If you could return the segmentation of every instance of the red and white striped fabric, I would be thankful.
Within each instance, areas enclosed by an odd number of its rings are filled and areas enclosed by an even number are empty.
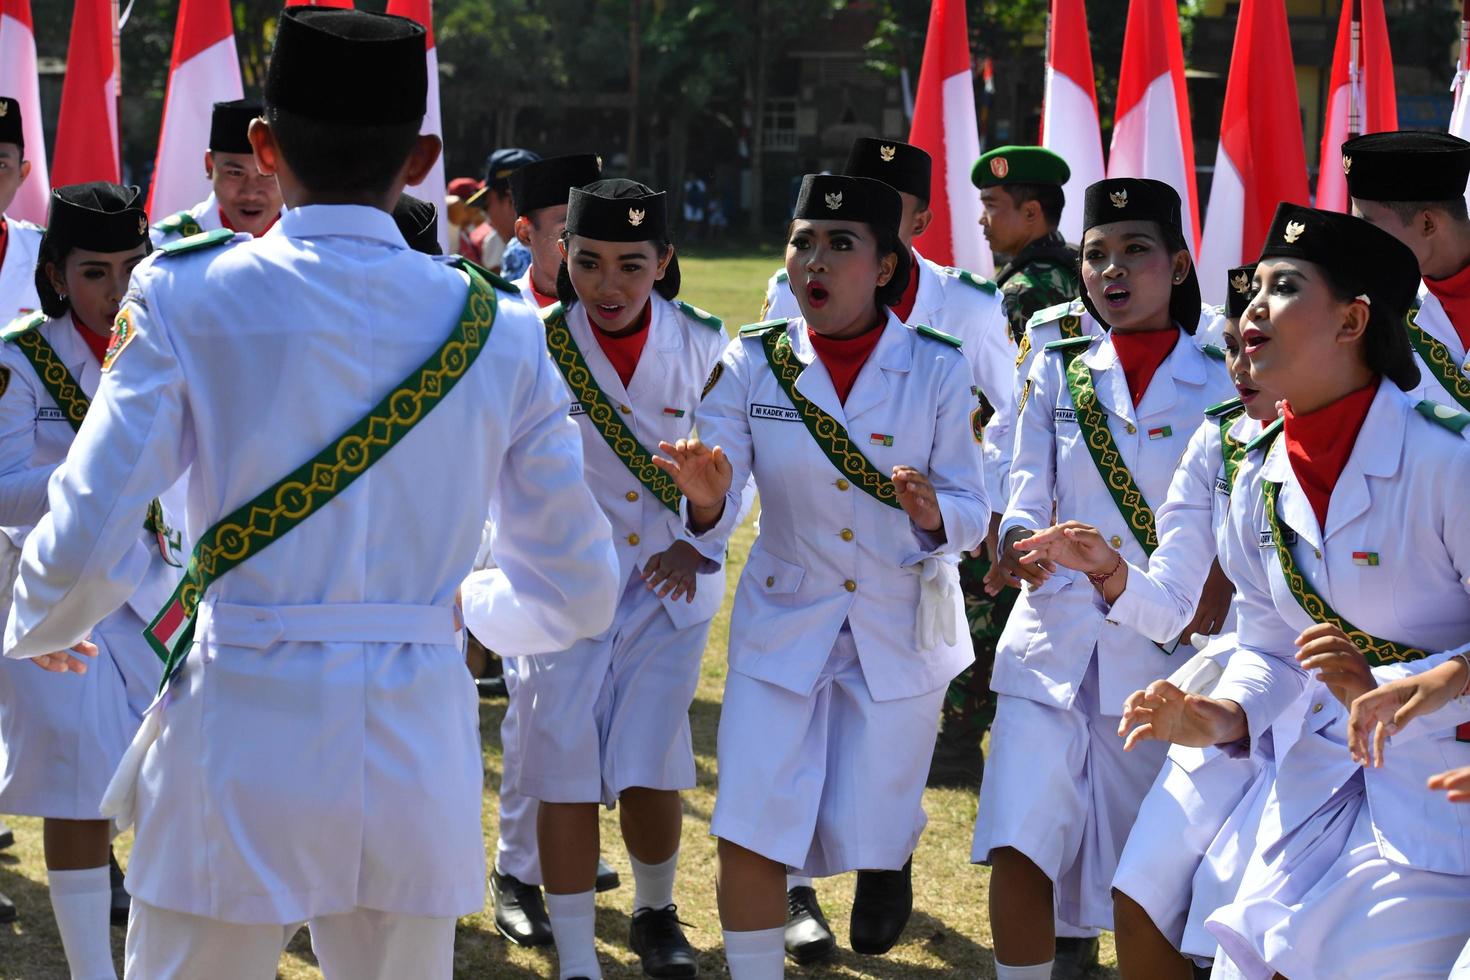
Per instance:
[[[919,79],[909,142],[926,150],[934,160],[931,203],[935,217],[925,232],[914,240],[914,247],[927,258],[942,265],[958,266],[986,276],[993,275],[994,261],[979,229],[980,206],[978,192],[968,178],[980,154],[971,59],[963,0],[933,0]]]
[[[1467,87],[1470,87],[1470,0],[1462,0],[1462,18],[1460,26],[1460,46],[1456,72],[1452,84],[1454,100],[1448,131],[1451,135],[1470,140],[1470,101],[1466,97]],[[1465,197],[1470,207],[1470,186],[1467,186]],[[4,44],[3,30],[0,30],[0,47]]]
[[[243,90],[233,31],[233,19],[229,0],[182,0],[176,25],[170,72],[147,211],[155,221],[198,204],[210,194],[211,186],[202,165],[209,141],[213,102],[242,99]]]
[[[58,186],[91,181],[119,181],[119,150],[117,120],[118,76],[114,55],[116,28],[112,0],[75,0],[52,172],[53,185]]]
[[[45,145],[42,126],[36,51],[30,0],[0,0],[0,94],[18,100],[22,114],[26,158],[31,162],[31,172],[7,211],[11,216],[43,225],[46,221],[50,189]]]
[[[1192,135],[1176,0],[1130,0],[1123,50],[1108,171],[1109,177],[1138,177],[1159,180],[1175,188],[1183,203],[1185,224],[1191,250],[1198,250],[1199,220]]]
[[[1344,0],[1335,47],[1319,161],[1316,208],[1345,212],[1349,210],[1345,176],[1341,167],[1341,145],[1354,132],[1360,134],[1398,129],[1393,65],[1382,0],[1358,0],[1361,19],[1356,100],[1350,99],[1353,0]],[[1358,125],[1355,130],[1349,120],[1350,105],[1354,100],[1358,110]]]
[[[1059,230],[1069,242],[1079,243],[1082,232],[1082,205],[1085,188],[1105,177],[1105,169],[1084,0],[1052,0],[1050,16],[1041,139],[1041,145],[1061,156],[1069,166],[1070,178],[1063,188],[1066,201]]]
[[[1224,303],[1226,270],[1257,258],[1279,201],[1308,205],[1310,201],[1301,122],[1285,6],[1280,0],[1242,0],[1222,113],[1220,137],[1199,259],[1201,291],[1207,303]]]
[[[432,19],[431,0],[389,0],[386,12],[410,18],[422,24],[426,31],[428,83],[426,111],[420,133],[442,136],[438,66]],[[426,178],[418,185],[413,194],[433,204],[441,212],[438,227],[441,246],[447,255],[452,251],[448,240],[449,224],[443,213],[447,196],[443,153]]]

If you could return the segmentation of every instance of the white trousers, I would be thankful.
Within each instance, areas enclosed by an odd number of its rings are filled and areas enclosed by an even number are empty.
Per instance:
[[[134,898],[131,909],[125,952],[125,980],[273,980],[281,955],[300,925],[244,925],[153,907]],[[348,913],[317,918],[309,921],[312,946],[326,980],[394,980],[411,977],[421,980],[448,980],[452,977],[455,919],[405,916],[360,907]]]
[[[520,716],[525,709],[526,695],[519,693],[520,680],[524,667],[519,658],[509,657],[502,660],[508,698],[507,709],[501,727],[503,757],[499,801],[499,829],[495,865],[498,870],[527,884],[539,885],[543,883],[539,859],[537,831],[538,801],[515,791],[521,769]]]

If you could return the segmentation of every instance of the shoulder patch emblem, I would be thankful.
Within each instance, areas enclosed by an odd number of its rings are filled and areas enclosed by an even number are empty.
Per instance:
[[[1071,313],[1076,314],[1073,308],[1073,300],[1041,309],[1032,315],[1027,324],[1028,329],[1059,319]]]
[[[962,347],[962,341],[956,337],[933,328],[926,325],[921,324],[915,326],[916,332],[922,335],[941,342],[958,349]]]
[[[745,337],[763,335],[771,329],[785,326],[789,321],[785,319],[775,319],[742,326],[739,332],[740,336]]]
[[[118,357],[132,340],[136,333],[135,329],[132,324],[132,310],[125,306],[119,313],[113,325],[111,340],[104,357],[101,368],[104,372],[109,371]]]
[[[722,361],[716,363],[702,390],[700,397],[701,401],[713,390],[721,378],[724,372],[724,365]]]
[[[203,229],[195,218],[187,211],[180,211],[166,218],[155,225],[154,230],[161,234],[178,234],[185,238],[202,233]]]
[[[158,251],[166,256],[174,256],[216,247],[231,241],[235,238],[236,232],[223,228],[182,238],[176,241],[161,246]]]
[[[784,283],[789,281],[789,275],[785,269],[780,269],[775,275],[775,281],[779,283]]]
[[[1221,348],[1212,344],[1204,344],[1199,348],[1204,354],[1217,361],[1224,362],[1227,353]]]
[[[450,264],[459,268],[471,267],[492,286],[500,291],[519,296],[521,292],[515,284],[497,274],[474,262],[457,255]]]
[[[1441,426],[1458,434],[1462,433],[1470,424],[1470,414],[1451,406],[1429,400],[1423,400],[1416,405],[1416,409],[1420,414]]]
[[[38,311],[25,314],[13,320],[0,331],[0,341],[10,341],[21,335],[38,327],[47,320],[43,312]]]
[[[994,282],[963,269],[949,267],[944,270],[946,274],[976,289],[989,295],[994,295],[997,291],[997,287]]]
[[[685,316],[698,322],[705,326],[718,332],[723,332],[724,324],[721,319],[706,311],[681,300],[676,300],[675,304]]]

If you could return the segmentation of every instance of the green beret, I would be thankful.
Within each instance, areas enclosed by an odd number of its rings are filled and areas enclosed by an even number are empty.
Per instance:
[[[978,188],[1009,184],[1038,184],[1062,186],[1070,178],[1070,169],[1063,158],[1049,150],[1035,146],[1001,146],[982,155],[972,169],[971,181]]]

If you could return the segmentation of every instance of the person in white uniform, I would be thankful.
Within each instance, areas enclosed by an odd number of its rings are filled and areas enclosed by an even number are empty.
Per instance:
[[[1277,415],[1275,395],[1253,383],[1241,352],[1240,318],[1250,297],[1254,264],[1229,270],[1225,332],[1226,367],[1238,396],[1206,410],[1205,419],[1192,437],[1157,518],[1159,546],[1144,567],[1126,562],[1095,528],[1078,521],[1067,521],[1019,543],[1030,552],[1022,561],[1049,560],[1085,574],[1117,573],[1103,579],[1098,592],[1111,620],[1132,627],[1160,644],[1191,642],[1201,651],[1175,671],[1170,680],[1193,693],[1209,693],[1235,646],[1233,588],[1215,560],[1219,538],[1227,523],[1234,479],[1248,445]],[[1192,971],[1188,955],[1207,962],[1214,954],[1215,942],[1186,944],[1186,925],[1196,874],[1209,844],[1250,785],[1258,764],[1254,756],[1233,757],[1218,750],[1175,746],[1142,804],[1112,882],[1120,970],[1127,976],[1189,979]]]
[[[142,637],[143,626],[177,584],[183,557],[179,539],[159,509],[132,527],[147,570],[139,587],[91,632],[98,658],[83,678],[73,679],[13,659],[0,662],[0,810],[44,818],[45,857],[52,905],[73,978],[114,978],[109,931],[112,899],[109,825],[99,809],[111,774],[135,734],[162,676],[162,664]],[[0,335],[0,526],[13,549],[48,509],[47,482],[67,454],[97,389],[109,334],[134,268],[150,252],[146,218],[137,188],[94,182],[55,189],[35,275],[43,311],[13,321]],[[3,577],[7,609],[16,563],[10,562]]]
[[[1154,684],[1124,718],[1131,737],[1272,753],[1276,774],[1264,793],[1248,792],[1212,847],[1235,846],[1248,854],[1239,890],[1205,919],[1234,972],[1247,977],[1444,976],[1470,933],[1466,813],[1422,790],[1428,776],[1470,756],[1454,731],[1470,714],[1462,705],[1407,727],[1395,736],[1392,765],[1365,769],[1350,755],[1347,703],[1383,682],[1430,670],[1463,643],[1470,623],[1469,558],[1459,531],[1470,515],[1461,488],[1470,473],[1470,448],[1462,436],[1470,415],[1406,395],[1419,383],[1419,371],[1402,324],[1419,280],[1412,252],[1381,230],[1350,216],[1282,204],[1267,234],[1242,335],[1253,375],[1284,398],[1282,436],[1250,452],[1238,475],[1224,547],[1225,567],[1238,589],[1238,646],[1211,696],[1184,695],[1170,684]]]
[[[1027,583],[1001,638],[992,684],[999,697],[971,858],[993,866],[990,907],[998,976],[1005,980],[1049,977],[1054,947],[1053,914],[1076,926],[1112,928],[1111,881],[1135,814],[1164,761],[1162,746],[1125,756],[1114,732],[1125,696],[1177,667],[1173,642],[1160,646],[1138,630],[1108,619],[1088,578],[1049,563],[1021,566],[1016,543],[1059,520],[1082,520],[1100,529],[1114,549],[1141,568],[1159,545],[1152,506],[1163,503],[1189,439],[1206,408],[1224,399],[1231,385],[1216,361],[1188,341],[1200,314],[1198,283],[1184,242],[1178,193],[1156,180],[1119,179],[1097,182],[1085,191],[1082,260],[1084,303],[1109,332],[1054,342],[1036,359],[1020,414],[998,567],[1011,583]]]
[[[562,977],[599,977],[594,929],[599,804],[618,808],[635,884],[629,943],[649,977],[691,977],[697,974],[697,957],[681,931],[673,898],[682,818],[680,791],[696,784],[689,716],[710,622],[723,596],[723,541],[699,541],[682,525],[678,488],[653,463],[649,447],[690,437],[700,395],[727,341],[720,321],[677,300],[681,277],[668,229],[666,196],[632,180],[610,179],[570,188],[557,284],[560,303],[543,311],[547,349],[566,381],[582,439],[587,478],[613,528],[622,570],[621,598],[612,627],[561,652],[516,664],[515,793],[540,801],[537,821],[540,861]],[[468,628],[491,649],[498,649],[501,624],[467,615]]]
[[[504,624],[507,650],[526,655],[559,650],[611,623],[619,574],[608,525],[585,485],[579,439],[536,318],[510,287],[409,250],[389,214],[405,185],[423,178],[439,155],[439,138],[419,135],[427,88],[424,29],[409,19],[348,10],[292,8],[282,12],[265,82],[266,115],[250,131],[259,164],[278,178],[288,208],[277,233],[250,241],[223,231],[167,247],[134,271],[93,406],[50,490],[51,508],[26,542],[4,653],[62,668],[84,660],[83,637],[131,594],[146,565],[130,552],[149,500],[188,468],[188,527],[200,529],[182,583],[148,628],[149,643],[167,654],[171,684],[147,714],[104,799],[104,814],[137,827],[127,882],[134,897],[125,969],[134,978],[269,978],[297,925],[307,921],[326,978],[450,977],[455,919],[484,907],[482,776],[476,697],[458,641],[455,593],[473,563],[486,515],[495,522],[496,580],[480,592],[481,612]]]
[[[785,953],[786,870],[818,877],[859,870],[859,895],[866,876],[881,876],[877,890],[904,903],[883,913],[905,922],[911,902],[911,856],[925,822],[921,799],[945,687],[973,660],[953,558],[983,541],[989,521],[982,454],[970,424],[974,379],[955,339],[933,330],[907,328],[890,309],[909,277],[910,254],[898,236],[902,201],[889,185],[864,178],[807,174],[802,183],[787,246],[787,273],[797,286],[803,317],[752,325],[729,345],[697,418],[700,439],[664,445],[661,462],[683,491],[689,527],[723,542],[736,526],[747,475],[752,473],[763,504],[759,533],[741,577],[731,618],[728,673],[719,733],[719,791],[710,831],[720,840],[719,898],[727,961],[736,980],[779,978]]]
[[[34,312],[40,305],[34,283],[35,267],[42,231],[38,226],[5,214],[31,170],[31,163],[26,159],[21,105],[14,99],[0,94],[0,327],[19,316]]]
[[[223,228],[260,237],[279,220],[282,207],[281,193],[274,176],[260,173],[248,137],[249,125],[264,111],[261,103],[250,99],[213,103],[209,147],[204,156],[203,165],[212,187],[210,195],[192,208],[164,217],[152,227],[151,236],[155,246],[161,246],[183,238]]]

